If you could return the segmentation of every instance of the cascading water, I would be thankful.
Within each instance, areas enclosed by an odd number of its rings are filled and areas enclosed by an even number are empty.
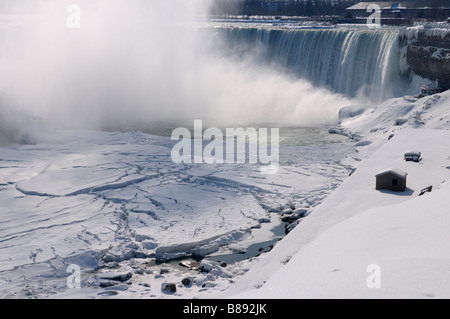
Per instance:
[[[241,55],[251,52],[256,52],[258,63],[273,63],[284,68],[289,72],[308,80],[316,86],[331,88],[334,92],[344,94],[350,97],[364,97],[374,101],[381,101],[394,96],[400,96],[411,93],[409,86],[410,77],[401,69],[402,57],[399,46],[399,29],[394,28],[374,30],[363,28],[342,27],[331,29],[306,29],[254,27],[239,27],[227,26],[216,28],[216,31],[225,38],[232,52],[237,52]]]

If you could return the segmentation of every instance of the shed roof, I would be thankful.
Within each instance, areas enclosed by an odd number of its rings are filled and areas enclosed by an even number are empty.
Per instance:
[[[400,178],[406,179],[408,173],[405,172],[401,170],[396,168],[392,168],[381,172],[376,175],[376,177],[385,176],[383,175],[391,174],[399,177]]]

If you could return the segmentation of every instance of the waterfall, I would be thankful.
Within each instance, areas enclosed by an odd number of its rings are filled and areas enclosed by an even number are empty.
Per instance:
[[[375,29],[343,27],[328,29],[300,29],[226,26],[216,28],[217,32],[224,37],[228,46],[234,54],[244,55],[252,52],[256,52],[258,63],[269,64],[274,64],[299,77],[306,79],[316,86],[327,87],[337,93],[345,94],[350,97],[362,96],[375,101],[382,101],[393,96],[401,96],[408,93],[408,78],[401,69],[402,59],[399,43],[400,30],[395,28],[385,29]]]
[[[39,126],[69,129],[115,129],[147,127],[159,122],[190,123],[198,118],[216,127],[239,127],[269,122],[281,126],[312,126],[331,125],[337,122],[339,108],[361,102],[360,97],[381,101],[393,96],[405,95],[405,90],[412,87],[403,74],[408,71],[403,62],[404,51],[400,51],[400,32],[397,28],[373,30],[350,27],[304,29],[234,22],[217,26],[216,21],[177,20],[173,14],[174,4],[148,3],[149,11],[141,10],[141,1],[130,8],[127,1],[121,0],[110,6],[104,1],[101,10],[94,5],[83,4],[83,28],[70,30],[66,25],[67,11],[52,2],[51,9],[35,17],[3,16],[0,20],[0,134],[6,142],[28,140],[27,136],[35,136],[32,123],[39,122]],[[160,9],[167,7],[166,15],[159,16]]]

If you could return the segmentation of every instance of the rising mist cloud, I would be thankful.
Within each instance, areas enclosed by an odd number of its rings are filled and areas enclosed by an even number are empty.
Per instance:
[[[195,118],[216,125],[244,125],[248,123],[276,123],[280,125],[310,126],[328,124],[336,121],[337,110],[346,103],[345,99],[326,90],[314,88],[308,82],[290,77],[270,67],[243,60],[231,59],[219,51],[221,39],[214,34],[214,30],[198,19],[207,13],[208,1],[157,1],[92,0],[78,2],[82,10],[81,29],[70,29],[66,27],[67,5],[78,1],[45,1],[37,16],[17,22],[0,24],[0,69],[0,108],[12,109],[41,120],[51,127],[62,129],[113,129],[140,123],[151,125],[157,121],[171,121],[192,123]],[[3,113],[2,122],[14,127],[27,124]]]

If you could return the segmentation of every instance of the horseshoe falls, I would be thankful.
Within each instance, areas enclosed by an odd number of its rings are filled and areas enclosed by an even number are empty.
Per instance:
[[[366,208],[365,202],[393,205],[408,198],[375,192],[373,173],[390,162],[405,165],[400,148],[413,149],[417,139],[425,160],[410,173],[412,187],[439,185],[450,173],[444,134],[402,138],[400,130],[420,126],[425,128],[448,127],[450,116],[446,109],[449,93],[421,100],[413,98],[389,98],[417,93],[423,81],[408,63],[408,43],[403,43],[401,28],[370,29],[361,27],[290,24],[197,19],[203,11],[198,0],[147,1],[78,0],[82,14],[80,28],[68,28],[66,1],[44,1],[43,11],[21,14],[14,8],[0,13],[0,298],[117,298],[207,298],[223,292],[249,274],[257,272],[259,261],[273,253],[270,268],[280,269],[296,263],[294,252],[275,245],[306,243],[290,239],[309,225],[304,221],[336,190],[342,193],[318,213],[317,223],[329,218],[326,227],[349,215],[346,204],[355,201],[352,209]],[[261,175],[261,163],[239,162],[239,152],[251,154],[254,145],[253,128],[257,131],[279,129],[279,143],[271,138],[269,150],[280,154],[276,172]],[[210,159],[228,150],[220,142],[230,127],[236,132],[235,163]],[[392,154],[383,153],[383,160],[360,169],[364,161],[393,134]],[[339,111],[348,106],[346,114],[364,112],[349,125],[343,121],[338,129]],[[178,163],[173,156],[181,142],[188,142],[182,153],[195,161]],[[442,154],[431,159],[436,152],[429,143],[437,136]],[[189,133],[195,120],[202,120],[202,132]],[[259,277],[244,289],[265,285]],[[445,49],[430,53],[446,61]],[[318,224],[304,231],[309,234],[324,229]],[[335,201],[343,204],[342,210],[333,215]],[[242,131],[250,137],[241,144],[238,134]],[[417,36],[412,53],[421,54]],[[357,182],[344,188],[340,187],[350,178]],[[338,275],[344,272],[333,272],[325,265],[327,274]],[[176,137],[177,127],[187,133]]]
[[[0,26],[0,46],[6,50],[0,51],[0,110],[2,114],[0,135],[5,143],[23,140],[23,122],[37,118],[46,126],[61,128],[114,130],[132,127],[147,128],[160,121],[181,123],[185,126],[200,118],[213,126],[246,126],[250,123],[265,123],[268,119],[280,126],[314,127],[337,124],[339,109],[348,105],[378,103],[390,98],[418,93],[421,84],[406,63],[406,49],[400,45],[400,28],[371,29],[346,26],[305,28],[297,26],[279,26],[266,23],[245,23],[220,21],[186,22],[177,27],[163,21],[157,23],[138,10],[128,13],[133,19],[116,11],[105,16],[93,10],[92,16],[84,16],[84,27],[76,31],[68,29],[65,24],[55,24],[59,19],[47,18],[53,23],[42,23],[38,18],[26,25],[21,21],[4,20]],[[31,139],[37,134],[27,125]],[[119,27],[114,22],[121,20],[123,25]]]
[[[329,29],[297,29],[293,28],[225,26],[216,28],[217,33],[224,38],[232,53],[241,57],[251,54],[256,56],[257,63],[274,65],[282,68],[290,74],[307,80],[317,87],[326,87],[337,93],[343,94],[352,98],[356,97],[365,98],[375,102],[380,102],[392,97],[396,97],[417,92],[417,87],[412,85],[413,77],[408,70],[405,60],[405,54],[399,44],[400,29],[396,28],[380,29],[372,29],[353,27],[340,27]]]

